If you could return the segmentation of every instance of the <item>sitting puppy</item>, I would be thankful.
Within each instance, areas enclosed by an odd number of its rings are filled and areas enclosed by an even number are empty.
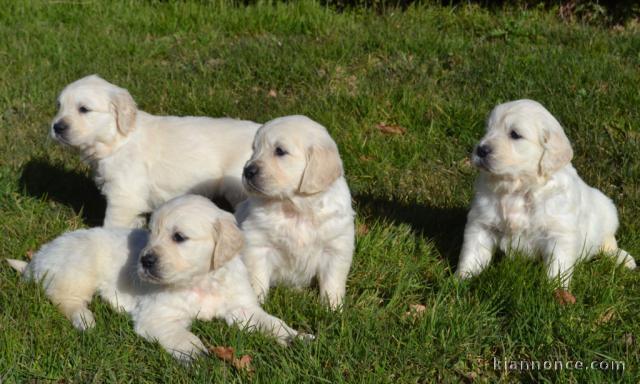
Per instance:
[[[246,246],[243,256],[251,277],[251,283],[260,300],[264,299],[271,285],[282,282],[295,286],[307,286],[315,276],[318,282],[321,295],[334,310],[341,305],[345,292],[346,283],[354,249],[354,213],[337,146],[324,127],[304,116],[289,116],[270,121],[259,129],[253,143],[254,151],[243,172],[243,182],[250,196],[238,209],[236,217],[243,230]]]
[[[83,159],[92,166],[95,180],[108,201],[104,221],[104,227],[140,227],[146,224],[142,216],[169,199],[187,193],[201,194],[210,197],[224,197],[234,206],[246,198],[241,181],[242,168],[252,153],[250,145],[259,124],[252,122],[224,118],[155,116],[138,110],[134,101],[126,89],[120,88],[96,76],[92,75],[73,82],[62,91],[58,99],[59,110],[51,126],[51,136],[61,143],[79,150]]]
[[[177,359],[186,360],[206,351],[205,345],[188,330],[193,319],[209,320],[213,318],[224,319],[229,325],[236,324],[270,333],[283,345],[300,335],[280,320],[262,310],[252,289],[246,269],[238,253],[242,247],[242,236],[232,215],[219,209],[204,197],[191,195],[173,199],[153,213],[150,224],[150,236],[145,230],[110,229],[96,228],[66,233],[42,247],[28,264],[17,260],[8,260],[13,267],[24,274],[25,278],[41,281],[48,296],[72,322],[77,329],[84,330],[94,326],[95,320],[87,306],[95,292],[117,309],[129,312],[133,317],[136,332],[148,340],[156,340]],[[311,335],[303,335],[305,339],[311,339]]]
[[[480,273],[490,262],[495,248],[521,250],[543,256],[550,279],[560,279],[562,288],[568,288],[574,265],[582,258],[587,259],[602,251],[630,269],[636,266],[633,258],[626,252],[618,248],[615,236],[618,225],[617,211],[612,201],[599,191],[586,185],[571,164],[573,153],[570,143],[558,121],[539,103],[529,100],[520,100],[498,105],[490,114],[487,124],[487,133],[476,148],[472,161],[481,171],[476,183],[475,196],[469,213],[464,235],[464,241],[456,275],[467,278]]]

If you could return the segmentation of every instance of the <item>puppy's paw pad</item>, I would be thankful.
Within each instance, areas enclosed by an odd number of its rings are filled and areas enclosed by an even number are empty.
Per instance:
[[[86,311],[81,311],[77,312],[72,315],[71,321],[74,327],[80,331],[84,331],[93,328],[95,325],[95,319],[93,315],[89,310],[84,310]]]

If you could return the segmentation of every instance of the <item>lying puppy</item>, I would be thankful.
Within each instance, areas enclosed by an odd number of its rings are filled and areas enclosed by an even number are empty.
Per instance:
[[[490,263],[494,249],[517,249],[542,255],[550,278],[559,279],[563,288],[568,288],[574,265],[581,259],[587,259],[600,252],[612,257],[630,269],[634,269],[636,265],[632,257],[617,246],[615,235],[618,225],[617,211],[612,201],[599,191],[585,184],[571,164],[573,153],[570,143],[558,121],[539,103],[529,100],[519,100],[499,105],[491,112],[487,124],[487,132],[475,150],[472,161],[481,171],[476,183],[475,196],[467,219],[462,250],[456,275],[468,277],[478,274]]]
[[[133,317],[136,332],[148,340],[156,340],[177,359],[188,360],[206,351],[205,345],[188,330],[193,319],[209,320],[213,318],[225,319],[227,323],[261,330],[274,336],[284,345],[299,335],[311,340],[311,335],[300,334],[275,317],[262,310],[252,289],[246,269],[238,253],[242,247],[242,236],[232,215],[219,209],[204,197],[191,195],[173,199],[153,213],[150,224],[151,233],[141,230],[95,228],[67,233],[42,247],[28,264],[17,260],[8,260],[10,264],[27,278],[41,281],[48,296],[72,322],[77,329],[84,330],[94,326],[95,320],[87,306],[95,292],[117,309],[129,312]]]
[[[147,213],[169,199],[187,193],[194,193],[214,197],[224,197],[234,206],[246,198],[241,181],[242,168],[252,153],[250,144],[259,125],[253,122],[224,118],[155,116],[138,110],[134,101],[126,89],[120,88],[96,76],[92,75],[73,82],[62,91],[58,99],[59,110],[51,126],[51,136],[61,143],[79,150],[83,159],[92,166],[95,180],[108,201],[104,221],[104,227],[142,227],[145,223],[142,214]]]
[[[253,145],[255,151],[243,170],[243,182],[250,196],[238,209],[236,217],[241,225],[245,237],[246,247],[243,257],[249,271],[252,285],[260,300],[264,299],[271,285],[281,282],[296,286],[307,286],[315,276],[318,281],[321,296],[327,300],[332,309],[338,308],[342,303],[354,248],[354,213],[337,146],[324,127],[304,116],[289,116],[270,121],[258,130]]]

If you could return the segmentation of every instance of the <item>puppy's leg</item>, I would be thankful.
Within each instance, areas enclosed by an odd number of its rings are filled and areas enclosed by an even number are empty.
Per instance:
[[[249,274],[251,285],[258,298],[259,303],[264,303],[271,283],[272,265],[270,252],[273,252],[269,248],[247,247],[244,253],[243,258]]]
[[[233,310],[226,316],[226,320],[229,325],[235,324],[241,327],[247,328],[251,331],[257,330],[273,336],[277,339],[278,343],[285,346],[292,342],[296,337],[306,341],[314,340],[315,336],[308,334],[300,333],[291,328],[282,320],[265,312],[260,306],[253,306],[251,307],[240,307]]]
[[[129,203],[124,204],[116,200],[116,201],[108,199],[107,207],[103,224],[104,228],[112,228],[116,227],[129,228],[142,228],[145,224],[145,218],[141,215],[150,210],[150,208],[145,205],[136,205]]]
[[[618,248],[617,242],[614,236],[609,236],[604,242],[602,246],[602,251],[609,257],[615,259],[617,265],[623,265],[627,268],[632,270],[636,268],[636,263],[633,257],[628,253],[624,250]]]
[[[46,291],[52,302],[57,305],[60,310],[72,323],[75,328],[82,331],[95,327],[95,319],[92,313],[87,306],[91,300],[96,288],[91,279],[60,279],[46,288]]]
[[[455,275],[464,279],[478,275],[488,266],[491,261],[496,243],[495,235],[480,225],[471,222],[465,227],[464,239],[457,269]]]
[[[327,265],[318,272],[318,278],[320,297],[327,302],[332,310],[338,310],[342,304],[345,295],[347,278],[352,263],[353,247],[353,236],[348,235],[335,241],[332,248],[325,249],[323,258],[329,261]]]
[[[134,317],[136,333],[150,341],[156,341],[176,359],[183,362],[189,362],[200,355],[207,353],[207,349],[199,338],[188,330],[191,322],[187,319],[183,318],[178,318],[168,315],[174,311],[170,308],[164,307],[157,310],[143,310]]]
[[[550,239],[543,251],[546,264],[548,277],[553,280],[558,279],[560,280],[561,288],[567,291],[572,276],[574,267],[578,259],[579,254],[575,247],[570,240],[568,241]]]

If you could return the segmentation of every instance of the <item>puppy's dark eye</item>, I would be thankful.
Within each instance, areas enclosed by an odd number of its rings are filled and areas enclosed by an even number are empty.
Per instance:
[[[510,137],[515,140],[518,140],[522,138],[522,137],[517,131],[513,130],[510,133]]]
[[[175,232],[172,236],[172,240],[177,243],[181,243],[187,240],[187,237],[183,235],[183,234],[179,232]]]
[[[78,109],[79,112],[83,114],[89,112],[90,112],[90,108],[89,110],[86,106],[80,106]]]
[[[56,101],[56,109],[60,109],[61,105],[62,104],[58,101]]]
[[[275,151],[275,155],[280,157],[284,156],[288,154],[288,152],[280,147],[276,147]]]

